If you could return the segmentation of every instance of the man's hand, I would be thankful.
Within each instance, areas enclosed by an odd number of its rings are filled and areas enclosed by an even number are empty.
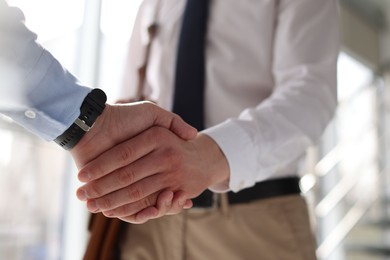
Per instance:
[[[129,222],[136,222],[134,214],[147,207],[154,205],[158,195],[173,196],[166,191],[180,191],[180,205],[184,206],[186,198],[194,198],[210,186],[227,181],[229,177],[229,169],[227,161],[219,147],[211,138],[201,133],[193,140],[184,140],[165,128],[159,127],[153,127],[141,133],[132,139],[127,140],[107,151],[81,169],[79,173],[79,179],[87,183],[78,190],[79,199],[87,200],[87,208],[93,212],[101,212],[110,217],[117,217]],[[154,212],[157,218],[163,214]]]
[[[70,152],[79,168],[83,166],[88,162],[95,158],[103,152],[126,140],[127,140],[153,126],[160,126],[169,129],[178,136],[186,140],[194,139],[197,133],[196,129],[187,124],[178,116],[161,108],[150,102],[145,101],[128,104],[116,105],[111,105],[107,104],[102,114],[96,121],[94,126],[80,141]]]
[[[164,128],[176,135],[181,139],[188,140],[195,138],[197,134],[196,129],[185,123],[180,117],[157,106],[150,102],[137,102],[137,103],[118,105],[107,105],[101,116],[97,119],[94,126],[80,141],[70,152],[79,169],[86,165],[90,161],[95,159],[104,152],[154,126],[159,126]],[[143,199],[148,201],[147,205],[154,200],[157,204],[157,209],[153,206],[139,213],[138,221],[143,223],[146,219],[157,216],[157,212],[167,213],[180,211],[179,206],[168,208],[171,198],[172,192],[166,191],[157,198],[156,196]],[[182,201],[184,196],[180,193],[175,195],[173,202]],[[89,175],[94,175],[94,172],[88,172],[84,171],[83,180],[87,181]],[[191,202],[184,199],[184,203],[182,208],[192,206]],[[110,171],[105,172],[102,168],[98,173],[104,175]],[[108,158],[114,162],[119,158]],[[127,157],[126,153],[118,156]],[[114,166],[115,170],[119,167]]]

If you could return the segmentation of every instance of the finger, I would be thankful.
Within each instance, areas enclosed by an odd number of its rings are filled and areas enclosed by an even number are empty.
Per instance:
[[[187,209],[191,208],[193,204],[191,200],[186,200],[184,205],[181,209],[181,204],[177,203],[173,204],[172,200],[174,195],[174,193],[170,191],[165,191],[160,193],[157,200],[157,206],[148,208],[137,213],[131,217],[131,221],[139,223],[144,223],[151,219],[156,219],[166,215],[171,215],[180,213],[183,209]],[[184,194],[178,201],[185,198]],[[155,213],[157,208],[157,214]]]
[[[159,183],[160,183],[162,178],[158,174],[146,178],[142,180],[124,188],[95,199],[89,200],[87,202],[87,206],[89,210],[93,212],[100,211],[105,211],[112,210],[127,204],[128,205],[137,202],[139,206],[135,210],[139,211],[143,209],[148,206],[155,205],[156,200],[157,196],[154,197],[155,200],[151,203],[147,204],[147,203],[142,204],[142,202],[150,202],[145,200],[150,200],[150,195],[160,190],[161,190]],[[141,204],[138,203],[141,202]]]
[[[128,222],[135,224],[139,224],[144,223],[151,219],[155,219],[164,216],[170,210],[172,205],[172,201],[174,194],[172,191],[162,191],[158,196],[157,201],[157,205],[156,207],[152,206],[144,209],[137,213],[133,215],[125,217],[121,217],[122,220]]]
[[[136,161],[131,164],[121,168],[99,179],[89,182],[78,189],[76,194],[79,199],[83,201],[89,199],[93,199],[101,197],[131,185],[145,178],[157,173],[162,172],[173,164],[173,155],[163,151],[154,151]],[[163,182],[155,183],[157,187],[155,191],[164,189]]]
[[[149,220],[154,218],[154,216],[158,214],[158,209],[153,206],[145,209],[140,212],[130,216],[122,217],[118,218],[121,219],[123,221],[133,224],[142,224],[148,221]]]
[[[167,212],[167,213],[165,214],[170,215],[178,214],[183,211],[185,204],[186,206],[187,198],[186,194],[182,191],[178,191],[174,193],[174,198],[172,199],[172,203],[171,207]]]
[[[142,179],[152,175],[162,170],[163,165],[159,163],[150,163],[156,157],[151,154],[147,157],[143,158],[131,164],[121,168],[101,178],[87,183],[80,187],[77,191],[77,196],[80,200],[84,200],[98,198],[131,185],[137,182]]]
[[[184,121],[179,117],[174,117],[172,120],[172,121],[171,125],[169,129],[178,136],[185,140],[193,140],[191,139],[197,138],[196,137],[198,133],[197,129],[191,126]]]
[[[188,199],[183,207],[185,209],[189,209],[193,207],[193,203],[192,200]]]
[[[147,130],[133,138],[121,143],[107,151],[102,154],[82,168],[78,173],[78,177],[80,181],[85,182],[95,180],[113,171],[131,163],[145,155],[149,153],[155,148],[156,144],[155,139],[152,134],[154,131]]]
[[[149,206],[151,207],[148,207],[135,214],[129,216],[123,217],[119,217],[120,220],[133,224],[142,224],[148,221],[149,220],[156,218],[159,212],[157,208],[153,206]],[[113,218],[115,217],[110,215],[111,214],[105,214],[103,211],[103,213],[106,217]]]
[[[172,201],[174,194],[172,191],[162,191],[162,192],[158,194],[156,205],[156,206],[149,207],[144,209],[137,213],[131,216],[126,217],[126,219],[130,220],[130,218],[133,223],[144,223],[149,220],[158,218],[164,216],[168,210],[170,210],[172,203]]]
[[[170,130],[174,133],[181,138],[186,140],[190,140],[194,139],[197,135],[197,129],[188,124],[181,118],[177,115],[167,111],[157,106],[155,106],[156,109],[154,115],[155,125],[158,125],[166,128]]]
[[[149,220],[156,218],[159,213],[159,211],[156,207],[152,206],[153,207],[149,207],[139,212],[132,216],[128,217],[125,218],[128,219],[132,219],[133,223],[137,224],[141,224],[146,222]]]
[[[158,196],[157,200],[156,207],[158,210],[158,215],[153,218],[157,218],[166,215],[166,214],[170,209],[171,211],[172,204],[172,200],[174,196],[174,192],[170,191],[166,190],[168,191],[162,191]]]
[[[135,202],[126,204],[123,205],[110,210],[106,210],[102,211],[107,217],[116,217],[118,218],[131,216],[136,214],[147,208],[152,207],[156,208],[158,212],[158,210],[155,205],[156,205],[156,201],[158,196],[160,192],[157,192],[145,198]]]

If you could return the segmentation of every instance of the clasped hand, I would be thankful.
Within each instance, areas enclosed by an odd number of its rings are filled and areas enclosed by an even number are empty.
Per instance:
[[[87,202],[88,209],[92,212],[101,212],[108,217],[116,217],[131,223],[143,223],[148,220],[170,214],[176,214],[193,205],[190,199],[197,196],[211,185],[225,181],[228,177],[229,171],[226,159],[214,141],[206,135],[200,134],[176,115],[164,110],[149,102],[139,102],[125,105],[108,105],[94,126],[71,152],[80,171],[78,175],[79,180],[86,183],[76,191],[78,198]]]

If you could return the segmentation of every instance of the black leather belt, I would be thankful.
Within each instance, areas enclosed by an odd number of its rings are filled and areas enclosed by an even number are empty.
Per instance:
[[[233,204],[246,203],[252,201],[261,199],[265,199],[274,197],[287,195],[298,194],[301,192],[299,184],[300,178],[298,177],[286,177],[284,178],[274,179],[256,183],[256,185],[250,188],[244,189],[237,193],[231,192],[228,193],[229,204]],[[207,190],[196,198],[193,199],[193,207],[211,207],[214,205],[213,192]]]

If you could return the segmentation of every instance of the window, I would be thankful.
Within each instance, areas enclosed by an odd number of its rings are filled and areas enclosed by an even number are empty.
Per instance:
[[[380,112],[377,105],[380,99],[380,93],[381,83],[376,78],[372,70],[345,53],[341,53],[338,62],[338,93],[339,105],[334,119],[325,132],[317,152],[318,158],[314,171],[316,173],[317,185],[315,189],[316,197],[315,210],[317,239],[319,244],[318,253],[319,259],[348,259],[350,253],[347,249],[348,243],[361,239],[365,240],[364,235],[354,235],[353,231],[358,229],[358,223],[373,206],[380,190],[379,180],[381,171],[379,162],[382,158],[378,155],[380,140],[378,133],[382,123],[377,120]]]

